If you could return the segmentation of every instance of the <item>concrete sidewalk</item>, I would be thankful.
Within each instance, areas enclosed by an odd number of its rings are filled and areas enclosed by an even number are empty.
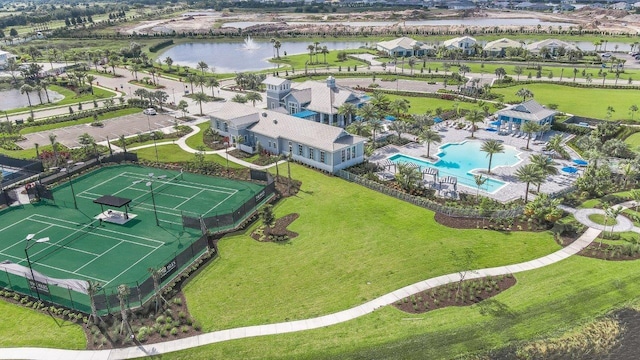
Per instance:
[[[600,234],[601,230],[589,228],[583,235],[569,246],[543,257],[522,263],[498,267],[474,270],[463,273],[453,273],[429,279],[404,287],[361,305],[339,312],[309,319],[279,323],[244,327],[207,333],[187,338],[153,344],[136,346],[118,349],[93,351],[89,350],[67,350],[29,347],[21,348],[4,348],[0,353],[0,359],[33,359],[64,360],[71,359],[104,360],[137,358],[167,353],[220,342],[251,337],[281,334],[316,329],[342,323],[371,313],[377,309],[391,304],[405,297],[439,286],[459,281],[462,275],[467,279],[518,273],[543,267],[556,263],[577,253],[587,246]]]

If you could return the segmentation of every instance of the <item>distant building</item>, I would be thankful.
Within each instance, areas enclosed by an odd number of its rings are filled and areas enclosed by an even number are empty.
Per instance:
[[[267,103],[267,108],[273,110],[281,107],[285,109],[287,113],[301,119],[342,127],[349,125],[353,121],[337,113],[339,108],[346,103],[350,103],[358,108],[368,101],[368,96],[364,93],[345,87],[336,85],[335,78],[329,76],[325,82],[307,81],[300,83],[292,84],[290,80],[273,77],[266,78],[262,83],[266,85]]]
[[[577,50],[577,47],[575,45],[556,39],[548,39],[536,42],[526,45],[526,49],[532,53],[538,55],[543,48],[549,49],[549,55],[556,56],[559,48],[563,48],[566,50]]]
[[[471,55],[475,53],[474,46],[477,42],[475,38],[468,36],[464,36],[462,37],[457,37],[443,42],[444,47],[451,50],[456,49],[462,50],[462,52],[468,55]]]
[[[470,1],[462,0],[464,1],[448,1],[446,4],[449,9],[459,10],[463,10],[474,9],[478,6],[476,4]]]
[[[426,45],[422,42],[406,37],[401,37],[399,38],[387,41],[379,42],[375,45],[377,50],[385,53],[391,57],[399,57],[422,56],[436,52],[433,46]]]
[[[4,69],[7,65],[8,61],[12,58],[16,58],[16,55],[14,55],[8,52],[1,50],[0,51],[0,69]]]
[[[483,50],[488,56],[499,57],[505,56],[505,52],[507,48],[522,48],[523,46],[521,42],[505,38],[495,40],[487,43],[483,49]]]
[[[264,150],[274,154],[291,155],[293,160],[330,173],[364,162],[364,148],[365,138],[353,135],[338,127],[303,120],[279,111],[259,109],[247,105],[230,102],[224,104],[222,108],[210,115],[211,125],[221,135],[228,138],[235,146],[246,152],[254,153],[258,149],[258,145]]]

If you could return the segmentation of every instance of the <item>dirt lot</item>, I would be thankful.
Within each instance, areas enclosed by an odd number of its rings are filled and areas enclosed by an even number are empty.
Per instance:
[[[155,130],[166,127],[173,126],[175,118],[171,116],[161,114],[153,116],[149,116],[139,113],[103,121],[104,127],[93,127],[88,124],[74,126],[47,131],[29,134],[25,136],[26,140],[17,143],[24,148],[33,148],[35,143],[43,145],[49,144],[49,134],[55,134],[59,143],[71,148],[80,146],[77,141],[81,134],[88,133],[94,137],[97,142],[104,141],[108,137],[111,139],[115,139],[122,135],[126,136],[150,131],[149,129]]]
[[[516,11],[478,10],[471,13],[451,10],[447,11],[433,11],[415,10],[367,12],[344,14],[334,13],[326,15],[315,15],[291,13],[285,14],[265,13],[247,14],[223,12],[215,12],[194,16],[178,16],[168,19],[141,22],[136,24],[130,24],[118,29],[118,31],[130,34],[134,32],[151,34],[155,33],[186,32],[205,32],[214,27],[215,23],[256,21],[261,22],[280,22],[284,27],[309,28],[316,26],[323,26],[322,21],[397,21],[400,25],[402,20],[413,20],[447,18],[454,19],[463,17],[467,19],[474,18],[536,18],[547,21],[566,22],[574,23],[586,29],[599,29],[605,31],[610,31],[636,33],[640,32],[640,15],[630,14],[625,11],[583,8],[569,13],[557,14],[523,11]],[[317,25],[291,25],[283,24],[289,21],[318,21]],[[450,30],[457,30],[460,26],[445,26]],[[519,28],[519,26],[503,26],[503,28]]]

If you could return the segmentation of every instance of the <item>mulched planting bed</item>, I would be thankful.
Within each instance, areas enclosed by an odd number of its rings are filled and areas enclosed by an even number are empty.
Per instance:
[[[255,240],[263,242],[281,242],[289,240],[298,236],[298,233],[296,233],[287,229],[288,226],[300,216],[296,213],[292,213],[284,216],[276,220],[275,225],[270,229],[264,226],[261,227],[252,232],[251,237]]]
[[[626,245],[619,245],[599,244],[598,239],[597,239],[577,254],[581,256],[604,260],[619,261],[635,260],[640,259],[640,252],[636,251],[627,251]]]
[[[461,283],[457,282],[441,286],[425,291],[416,294],[400,300],[393,304],[398,309],[408,313],[420,314],[432,310],[453,306],[467,306],[475,304],[492,297],[511,287],[516,284],[516,280],[513,275],[509,274],[500,276],[488,277],[477,279],[465,280]]]
[[[488,220],[490,219],[474,218],[453,217],[440,213],[436,213],[434,219],[440,224],[451,228],[462,229],[485,229],[503,231],[539,231],[548,230],[548,227],[541,226],[533,223],[530,230],[530,223],[519,219],[514,219],[514,221],[508,224],[501,224]]]

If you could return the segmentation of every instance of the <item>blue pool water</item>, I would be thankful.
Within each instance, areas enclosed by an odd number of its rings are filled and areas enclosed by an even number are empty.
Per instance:
[[[481,141],[466,141],[462,143],[451,143],[443,145],[437,155],[439,159],[437,162],[433,163],[423,159],[416,158],[402,154],[397,154],[388,158],[394,163],[405,162],[414,163],[422,168],[429,167],[435,168],[439,170],[439,177],[450,176],[454,176],[458,179],[458,183],[473,188],[477,188],[472,171],[472,170],[477,169],[487,170],[489,159],[486,154],[480,150],[482,143]],[[504,146],[506,152],[493,155],[492,164],[492,170],[499,166],[512,166],[516,164],[521,160],[518,156],[518,152],[516,148],[508,146]],[[483,190],[491,193],[496,191],[506,183],[495,179],[489,178],[481,188]]]

